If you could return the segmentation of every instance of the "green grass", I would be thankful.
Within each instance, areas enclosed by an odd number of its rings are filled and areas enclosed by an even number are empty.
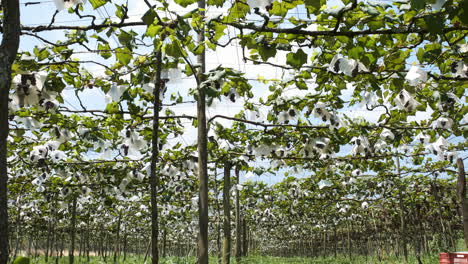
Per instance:
[[[244,260],[241,264],[283,264],[281,263],[290,264],[351,264],[378,263],[387,264],[406,263],[404,259],[392,257],[386,258],[382,258],[380,262],[376,257],[354,257],[351,259],[348,257],[339,257],[335,258],[331,257],[323,258],[288,258],[266,257],[249,257]],[[421,258],[422,262],[426,264],[433,263],[438,263],[438,256],[429,256]],[[418,263],[415,257],[410,257],[407,263],[412,264],[417,264]]]
[[[383,258],[379,261],[376,257],[355,256],[351,259],[343,256],[335,258],[331,257],[323,258],[307,258],[293,257],[289,258],[281,257],[259,256],[249,256],[241,260],[240,264],[320,264],[370,264],[374,263],[387,264],[395,264],[400,263],[417,264],[418,262],[414,256],[409,257],[408,262],[401,258],[391,257]],[[168,257],[160,261],[161,264],[183,264],[196,263],[196,259],[193,257]],[[124,262],[122,256],[117,263],[140,264],[144,263],[144,257],[139,257],[131,256]],[[107,258],[107,262],[105,262],[99,257],[91,257],[89,264],[100,264],[113,263],[113,257]],[[427,264],[438,263],[438,255],[426,256],[422,257],[423,263]],[[45,264],[44,257],[31,259],[31,264]],[[75,264],[83,264],[87,263],[84,257],[81,258],[75,257]],[[59,259],[59,264],[68,264],[68,257],[63,257]],[[216,257],[211,257],[209,262],[214,264],[218,263]],[[50,258],[48,264],[55,264],[55,258]],[[150,259],[148,259],[146,263],[150,264]],[[236,263],[234,258],[231,263]]]

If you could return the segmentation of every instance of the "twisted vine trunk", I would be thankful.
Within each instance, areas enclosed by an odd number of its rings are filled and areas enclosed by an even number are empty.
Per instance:
[[[242,219],[243,242],[242,247],[242,256],[246,257],[248,253],[248,231],[247,222],[244,216]]]
[[[90,217],[88,213],[87,220],[86,237],[86,260],[88,264],[90,261],[90,229]]]
[[[52,234],[52,222],[49,218],[48,223],[47,236],[46,243],[45,260],[46,264],[48,262],[49,254],[50,243]]]
[[[399,191],[399,196],[398,194],[399,199],[400,219],[400,232],[401,248],[403,251],[404,256],[406,261],[408,261],[408,252],[406,244],[406,235],[407,237],[406,230],[406,222],[404,216],[405,216],[403,200],[403,194],[404,194],[401,180],[402,180],[401,176],[400,161],[398,156],[396,159],[396,166],[398,178],[400,181],[399,186],[400,184]]]
[[[7,154],[7,139],[9,131],[9,126],[8,119],[9,115],[8,111],[9,91],[11,84],[11,67],[15,59],[19,47],[20,31],[20,9],[18,0],[1,0],[1,5],[3,9],[3,19],[2,24],[3,30],[2,41],[0,45],[0,134],[0,239],[0,264],[7,264],[9,253],[9,244],[8,215],[7,192],[8,171]]]
[[[127,245],[127,235],[129,234],[125,233],[124,234],[123,250],[123,260],[124,264],[126,262],[127,250],[128,250]]]
[[[76,232],[76,214],[77,198],[75,197],[72,202],[71,209],[71,219],[70,234],[70,238],[71,242],[70,244],[69,259],[69,263],[72,264],[74,263],[74,252],[75,248]]]
[[[120,254],[120,233],[122,217],[122,212],[119,212],[119,215],[117,225],[116,235],[116,239],[114,243],[114,256],[113,263],[117,263],[117,259]]]
[[[199,188],[199,224],[198,247],[198,264],[205,264],[209,263],[208,244],[208,191],[207,150],[207,142],[206,97],[205,88],[200,86],[200,81],[198,87],[197,113],[198,127],[198,166]],[[201,76],[202,78],[205,71],[205,53],[204,51],[199,55],[197,57],[197,62],[201,66],[197,74],[199,80]],[[205,7],[205,0],[198,0],[198,7],[202,18],[206,15],[204,11]],[[204,26],[198,35],[198,42],[200,45],[204,45],[205,38],[204,33]]]
[[[466,197],[466,184],[465,171],[463,161],[460,157],[457,161],[458,173],[457,192],[460,204],[462,215],[463,222],[464,236],[465,245],[468,247],[468,200]]]
[[[154,99],[153,127],[152,144],[151,169],[150,177],[151,199],[151,244],[152,264],[159,264],[158,238],[159,234],[158,213],[157,190],[158,184],[159,178],[158,180],[157,166],[159,154],[158,137],[159,139],[159,114],[161,103],[160,98],[160,94],[163,89],[162,88],[163,83],[161,79],[162,61],[162,55],[160,49],[156,53],[156,75],[155,88],[153,93]]]
[[[45,256],[45,262],[46,264],[49,260],[49,253],[50,243],[50,239],[52,235],[52,222],[49,218],[48,222],[47,233],[46,249]]]

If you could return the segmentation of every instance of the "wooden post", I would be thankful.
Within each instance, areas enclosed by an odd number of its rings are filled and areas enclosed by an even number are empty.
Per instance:
[[[223,260],[222,254],[223,256],[223,250],[221,244],[221,219],[220,214],[221,216],[221,210],[219,200],[219,191],[217,179],[217,163],[215,163],[214,180],[214,184],[215,202],[217,215],[216,219],[216,228],[217,256],[217,263],[221,264]]]
[[[167,228],[164,227],[163,230],[163,243],[162,252],[162,256],[164,259],[167,255]]]
[[[241,222],[240,201],[240,193],[237,187],[237,185],[235,189],[236,197],[236,252],[235,256],[236,258],[236,262],[239,263],[242,255],[242,229]],[[236,175],[236,183],[238,186],[239,182],[239,168],[236,167],[235,173]]]
[[[150,240],[145,253],[144,259],[144,263],[146,264],[147,259],[151,246],[152,248],[151,243],[152,245],[151,241],[152,240]]]
[[[223,210],[224,208],[223,227],[224,236],[223,241],[223,258],[222,264],[230,264],[231,250],[231,219],[230,214],[231,210],[230,201],[230,191],[231,187],[230,180],[230,174],[231,166],[228,162],[224,166],[224,174],[223,197]]]
[[[100,248],[101,246],[101,257],[105,263],[107,261],[106,258],[107,257],[106,254],[106,247],[105,243],[107,238],[107,234],[106,233],[102,233],[101,236],[102,236],[101,239]]]
[[[242,252],[242,256],[247,256],[248,252],[248,237],[247,235],[248,231],[247,222],[245,218],[245,216],[242,220],[243,234],[243,241]]]

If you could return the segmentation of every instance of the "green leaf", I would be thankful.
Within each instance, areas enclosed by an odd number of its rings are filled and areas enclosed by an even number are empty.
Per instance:
[[[434,35],[443,33],[442,32],[444,27],[444,20],[438,16],[431,15],[427,16],[424,19],[427,25],[427,29],[430,33]]]
[[[14,260],[13,264],[30,264],[30,259],[26,257],[18,257]]]
[[[194,75],[193,74],[193,72],[191,67],[187,64],[186,63],[184,73],[188,76]]]
[[[205,90],[207,97],[214,97],[218,96],[218,90],[217,90],[213,87],[209,86],[211,87],[207,87]]]
[[[368,25],[371,30],[375,30],[385,27],[385,21],[383,20],[376,20],[374,21],[370,21],[369,20]]]
[[[121,44],[124,45],[128,45],[133,39],[133,35],[123,30],[122,29],[119,35],[118,34],[118,39]]]
[[[348,55],[349,57],[356,60],[360,60],[363,52],[364,52],[364,49],[360,46],[359,45],[354,47],[349,50]]]
[[[107,104],[107,105],[105,109],[106,112],[110,114],[118,113],[119,111],[119,107],[118,102],[114,102]]]
[[[236,1],[229,10],[229,15],[225,17],[225,19],[224,20],[229,23],[238,21],[239,20],[245,18],[246,15],[249,11],[250,13],[250,7],[245,3],[241,1]]]
[[[196,0],[175,0],[175,4],[176,3],[183,7],[187,7],[189,5],[196,3]]]
[[[111,48],[110,48],[109,44],[104,44],[104,45],[100,43],[98,45],[98,50],[103,51],[99,53],[103,58],[107,59],[111,57],[112,55],[111,51],[110,53]]]
[[[120,48],[116,49],[116,55],[117,59],[120,63],[124,65],[128,65],[130,62],[132,58],[132,54],[130,50],[127,48]]]
[[[114,34],[115,30],[113,27],[111,29],[110,27],[108,31],[106,31],[106,36],[110,38],[113,34]]]
[[[224,3],[224,1],[222,0],[208,0],[207,3],[209,6],[213,6],[222,7]]]
[[[217,45],[211,42],[206,42],[207,47],[211,49],[212,50],[216,50],[217,46]]]
[[[96,9],[106,4],[107,2],[107,0],[90,0],[90,2],[94,9]]]
[[[47,79],[47,80],[44,85],[44,86],[47,90],[48,91],[54,91],[59,93],[62,92],[66,85],[60,77],[59,79],[56,75],[52,75],[50,74]]]
[[[263,61],[267,61],[270,58],[275,56],[277,52],[276,48],[265,45],[260,45],[262,46],[258,46],[258,51]]]
[[[45,49],[40,49],[40,51],[36,54],[39,62],[40,61],[41,61],[47,58],[50,54],[50,53],[47,49],[43,48]]]
[[[306,63],[307,59],[307,54],[301,49],[300,49],[295,53],[292,52],[287,54],[287,59],[286,61],[288,65],[290,65],[295,68],[298,69],[304,64]]]
[[[149,25],[145,34],[150,37],[153,38],[157,35],[156,34],[160,32],[162,28],[162,26],[160,25],[151,24],[150,27]]]
[[[140,109],[142,108],[132,103],[129,103],[128,106],[129,112],[134,115],[135,115],[139,114],[142,109]]]
[[[225,25],[217,23],[213,23],[214,25],[215,34],[214,34],[213,38],[214,40],[218,40],[222,37],[224,36],[224,30],[228,27]]]
[[[125,10],[122,5],[119,5],[115,4],[116,8],[117,9],[115,13],[118,18],[120,19],[124,19],[128,18],[128,17]]]
[[[427,61],[429,62],[434,60],[437,59],[442,52],[441,45],[438,43],[431,43],[424,46],[424,48],[423,61]]]
[[[89,37],[96,39],[98,43],[99,42],[104,43],[109,43],[107,40],[96,34],[94,34]]]
[[[326,4],[326,1],[324,0],[305,0],[304,2],[307,9],[308,13],[317,15],[322,6]]]
[[[425,0],[411,0],[411,7],[416,10],[420,10],[425,8],[426,3]]]
[[[304,80],[298,80],[294,83],[296,83],[296,87],[300,90],[308,90],[308,86]]]
[[[279,16],[284,18],[289,10],[285,5],[287,4],[284,2],[274,1],[272,5],[272,7],[269,11],[270,14],[273,15]]]
[[[461,22],[464,24],[468,25],[468,0],[464,0],[459,3],[459,5],[458,16]]]
[[[421,63],[425,60],[423,58],[424,56],[424,50],[423,48],[419,48],[416,54],[416,58],[417,57],[419,62]]]
[[[195,54],[193,55],[198,55],[203,54],[201,53],[205,50],[205,46],[203,45],[198,45],[191,51]]]
[[[146,25],[150,25],[153,24],[154,21],[156,16],[156,12],[151,8],[142,16],[142,20]]]
[[[166,53],[166,54],[175,58],[180,58],[182,55],[183,54],[178,41],[176,40],[174,40],[174,41],[164,46],[164,50]]]

